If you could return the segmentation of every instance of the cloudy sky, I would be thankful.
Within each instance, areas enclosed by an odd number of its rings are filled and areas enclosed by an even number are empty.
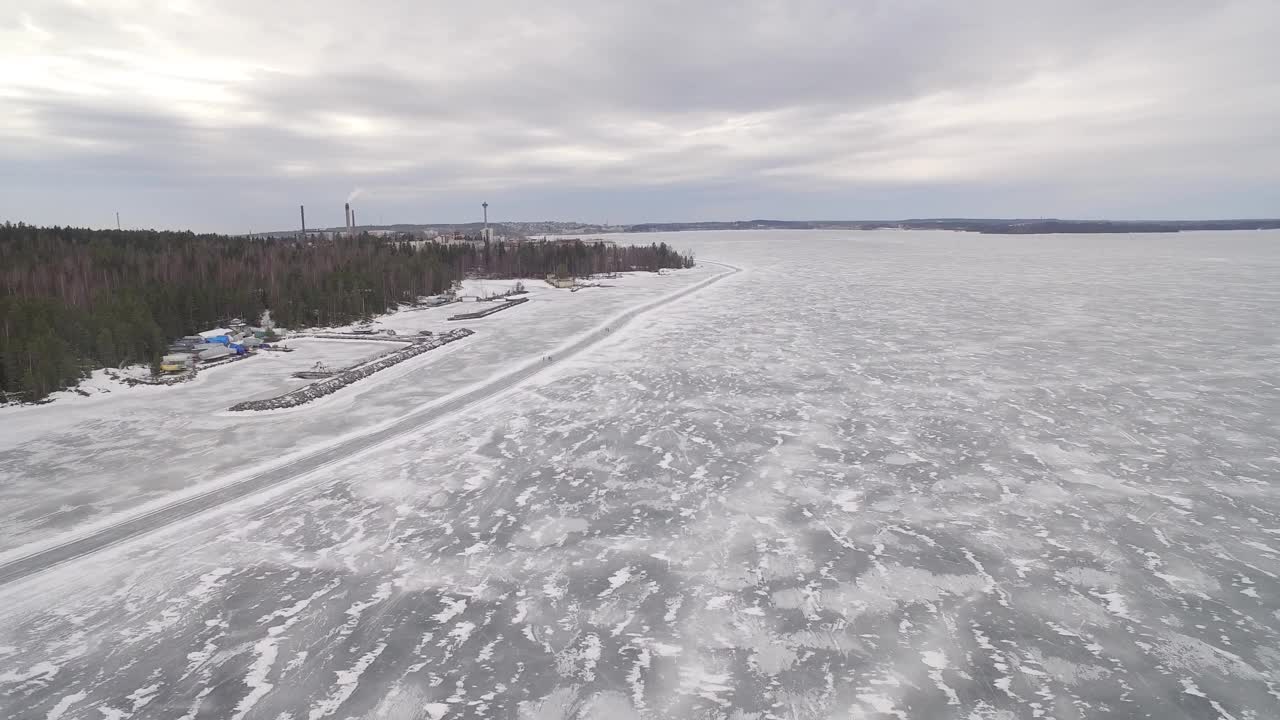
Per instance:
[[[1280,3],[1273,0],[653,0],[433,1],[240,1],[9,0],[0,21],[0,220],[112,227],[117,210],[125,225],[239,232],[295,227],[298,204],[307,204],[309,226],[342,224],[342,202],[355,190],[360,222],[471,222],[488,199],[493,219],[574,219],[597,222],[772,218],[842,219],[953,216],[1184,218],[1280,216]]]

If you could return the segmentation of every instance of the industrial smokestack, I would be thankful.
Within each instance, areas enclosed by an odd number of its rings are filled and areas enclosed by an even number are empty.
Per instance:
[[[305,206],[300,204],[301,231],[302,238],[305,239],[306,237],[305,210]]]
[[[353,237],[356,230],[356,216],[353,208],[351,211],[351,227],[352,235]]]
[[[487,211],[488,203],[486,201],[482,203],[483,213],[483,218],[484,222],[483,225],[482,238],[486,241],[490,239],[489,226],[488,228]]]
[[[350,237],[352,224],[352,215],[349,202],[344,204],[344,216],[345,228],[347,237]]]

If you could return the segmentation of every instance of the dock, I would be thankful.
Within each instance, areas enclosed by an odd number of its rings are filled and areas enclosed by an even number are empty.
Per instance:
[[[451,321],[475,319],[479,319],[510,308],[529,301],[528,298],[521,297],[509,300],[505,302],[484,310],[460,314],[446,318]]]

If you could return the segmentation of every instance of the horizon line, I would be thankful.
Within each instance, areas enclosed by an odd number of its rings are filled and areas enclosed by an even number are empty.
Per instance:
[[[1157,224],[1186,225],[1228,223],[1280,223],[1280,217],[1234,217],[1186,219],[1134,218],[1126,219],[1104,218],[1025,217],[986,217],[941,216],[889,219],[796,219],[762,218],[724,220],[670,220],[617,223],[590,222],[574,220],[491,220],[488,224],[496,226],[511,225],[552,224],[591,226],[605,228],[626,228],[639,226],[774,223],[850,224],[886,224],[948,222],[1004,223],[1053,222],[1062,223]],[[301,232],[301,227],[283,230],[235,232],[195,231],[189,228],[182,229],[129,227],[121,230],[132,232],[188,232],[196,234],[225,235],[231,237],[258,236],[284,236]],[[427,227],[453,227],[484,226],[484,221],[462,222],[401,222],[355,225],[352,229],[377,230],[408,226]],[[5,225],[100,230],[118,229],[110,226],[97,227],[68,224],[45,225],[16,220],[4,220]],[[345,231],[345,225],[307,228],[307,233]]]

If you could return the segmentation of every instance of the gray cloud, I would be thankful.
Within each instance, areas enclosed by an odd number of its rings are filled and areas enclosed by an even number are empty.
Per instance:
[[[469,220],[481,198],[526,216],[629,221],[720,217],[876,217],[968,214],[1109,216],[1274,214],[1279,165],[1280,61],[1267,33],[1280,22],[1280,7],[1270,0],[1081,2],[774,0],[625,3],[554,0],[531,7],[489,0],[469,2],[152,3],[66,0],[24,9],[0,26],[0,164],[0,217],[104,226],[117,208],[144,225],[236,230],[291,226],[298,202],[317,207],[316,221],[340,223],[340,204],[353,187],[365,187],[363,220]]]

